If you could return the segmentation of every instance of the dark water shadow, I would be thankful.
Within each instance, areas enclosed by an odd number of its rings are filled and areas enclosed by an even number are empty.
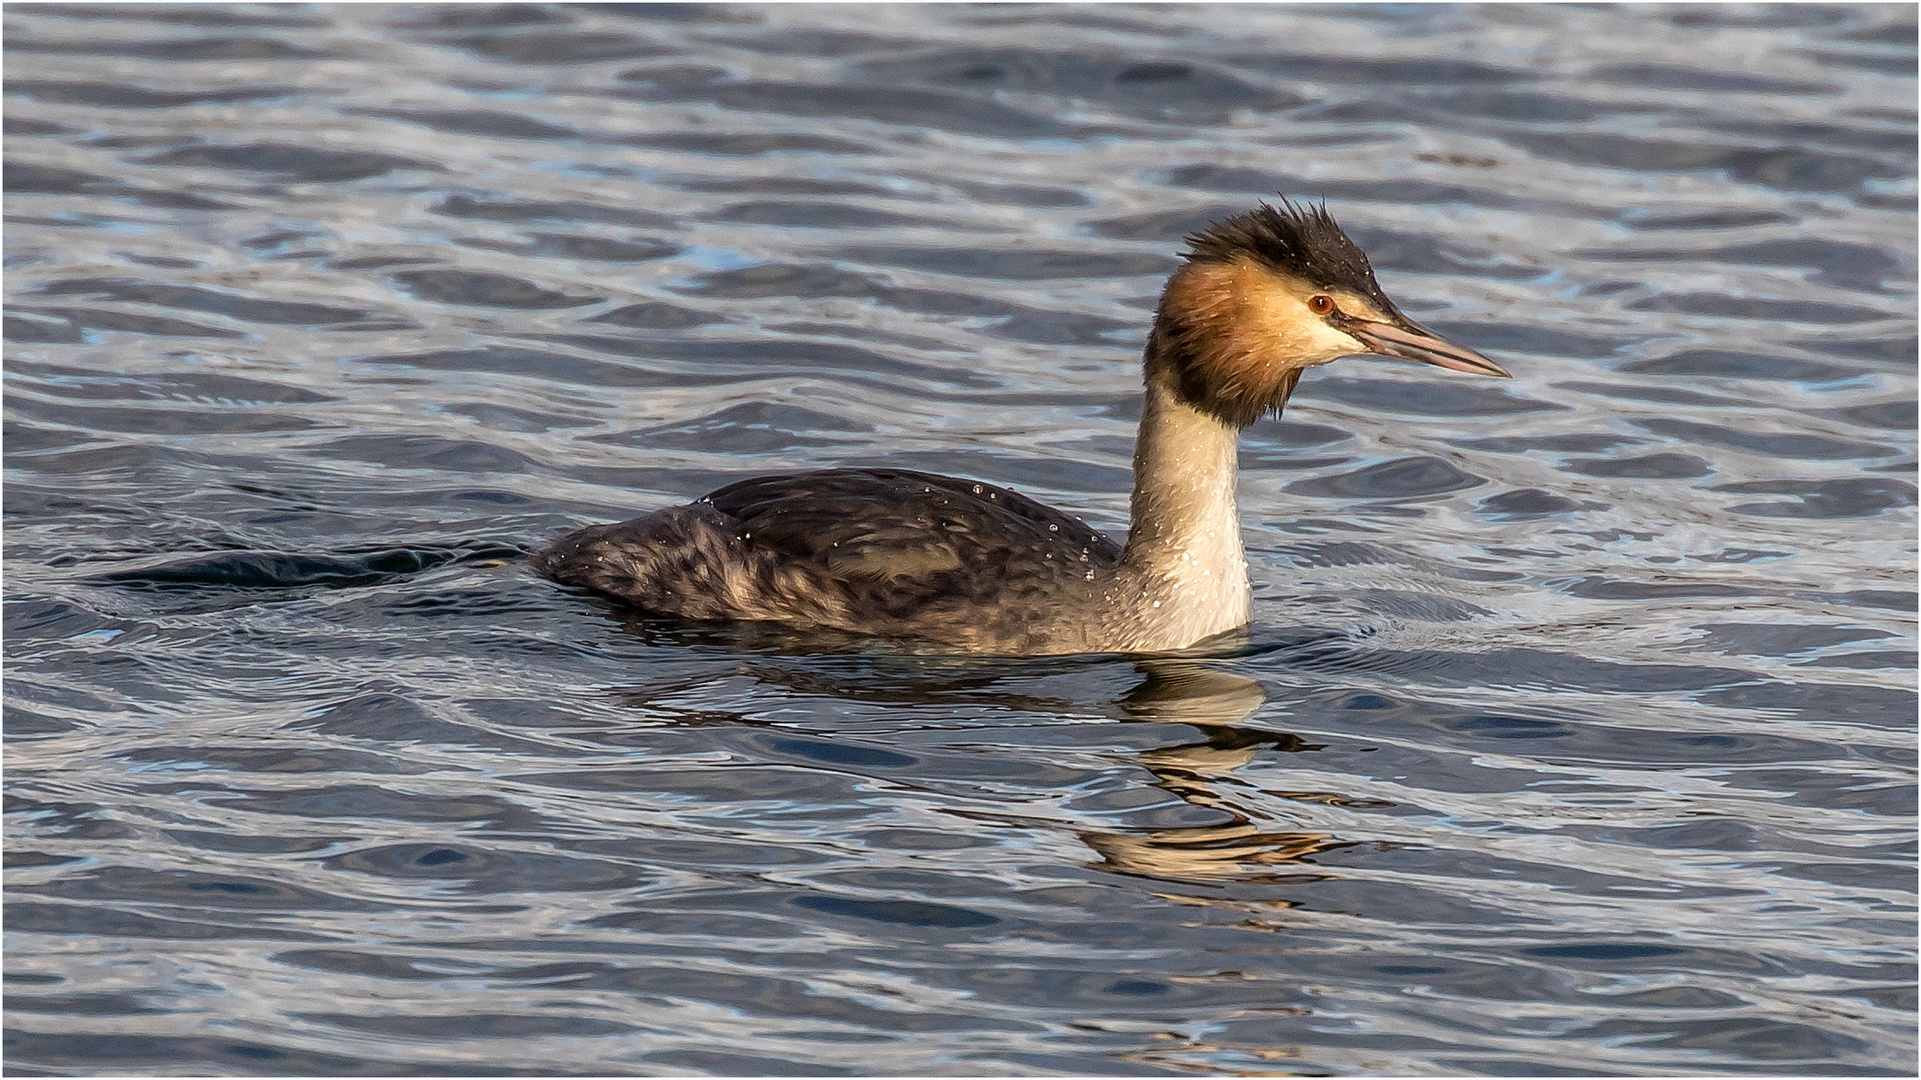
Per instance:
[[[262,590],[320,588],[337,589],[379,585],[448,565],[496,562],[525,557],[527,549],[510,543],[480,541],[466,547],[403,547],[334,554],[312,554],[247,551],[222,553],[103,573],[90,578],[93,583],[147,590],[184,591],[213,589]]]

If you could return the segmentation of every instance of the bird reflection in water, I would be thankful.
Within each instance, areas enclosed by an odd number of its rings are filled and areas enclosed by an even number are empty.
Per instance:
[[[1251,762],[1264,747],[1289,753],[1321,749],[1295,735],[1240,726],[1267,698],[1259,682],[1188,659],[1148,659],[1136,661],[1145,678],[1118,701],[1130,721],[1185,724],[1202,734],[1202,740],[1142,751],[1138,762],[1155,776],[1155,785],[1190,804],[1218,812],[1225,819],[1213,824],[1127,832],[1081,832],[1081,839],[1102,856],[1104,867],[1119,873],[1194,882],[1279,880],[1271,869],[1350,843],[1328,833],[1272,831],[1259,824],[1267,815],[1232,798],[1233,789],[1247,786],[1233,774]]]
[[[849,636],[838,652],[818,631],[803,638],[783,628],[762,625],[693,628],[614,608],[607,613],[644,642],[678,649],[699,642],[749,652],[729,674],[812,697],[895,707],[935,706],[947,709],[976,705],[1028,713],[1066,715],[1105,712],[1121,722],[1185,726],[1200,737],[1135,753],[1134,761],[1153,776],[1153,785],[1212,815],[1209,822],[1151,829],[1078,831],[1079,838],[1100,856],[1100,868],[1126,875],[1202,885],[1314,880],[1327,875],[1286,866],[1352,843],[1327,832],[1275,829],[1273,815],[1242,793],[1322,804],[1380,806],[1385,803],[1326,793],[1261,790],[1236,774],[1264,752],[1295,753],[1322,749],[1294,735],[1244,724],[1267,698],[1260,683],[1202,660],[1172,656],[1128,660],[1139,679],[1123,693],[1090,710],[1088,699],[1049,692],[1046,685],[1061,677],[1075,684],[1112,675],[1115,659],[991,659],[880,649],[871,640]],[[779,726],[734,712],[673,703],[700,699],[713,674],[628,692],[630,703],[673,716],[676,726]],[[1282,647],[1310,652],[1328,647],[1328,634],[1315,633]]]

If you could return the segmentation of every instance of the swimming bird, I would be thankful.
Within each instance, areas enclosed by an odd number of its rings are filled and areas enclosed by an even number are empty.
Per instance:
[[[1404,316],[1381,289],[1365,256],[1324,208],[1282,200],[1219,221],[1188,237],[1184,260],[1165,285],[1143,355],[1145,399],[1134,457],[1130,531],[1123,546],[1058,510],[994,484],[901,469],[844,468],[751,478],[634,520],[579,529],[534,557],[534,567],[557,581],[593,590],[653,613],[693,620],[760,621],[927,641],[969,652],[1006,655],[1173,652],[1248,624],[1251,596],[1236,503],[1238,433],[1269,412],[1279,414],[1305,370],[1354,354],[1402,358],[1461,372],[1506,377],[1508,373],[1483,354],[1443,339]]]

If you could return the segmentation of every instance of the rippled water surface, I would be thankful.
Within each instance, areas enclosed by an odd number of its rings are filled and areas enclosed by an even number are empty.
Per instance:
[[[6,6],[6,1065],[23,1073],[1913,1073],[1916,26],[1913,7],[48,7]],[[1508,384],[1359,359],[1309,374],[1286,413],[1244,439],[1242,504],[1257,595],[1251,641],[1207,659],[968,660],[859,641],[655,622],[531,575],[521,553],[578,524],[632,516],[754,473],[849,463],[933,469],[1003,483],[1123,531],[1143,328],[1184,232],[1277,192],[1327,199],[1408,312],[1507,364]]]

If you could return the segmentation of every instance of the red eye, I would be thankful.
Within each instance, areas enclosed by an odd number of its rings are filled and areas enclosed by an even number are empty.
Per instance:
[[[1308,305],[1311,311],[1319,315],[1326,315],[1334,310],[1335,304],[1332,298],[1324,294],[1319,294],[1310,298]]]

